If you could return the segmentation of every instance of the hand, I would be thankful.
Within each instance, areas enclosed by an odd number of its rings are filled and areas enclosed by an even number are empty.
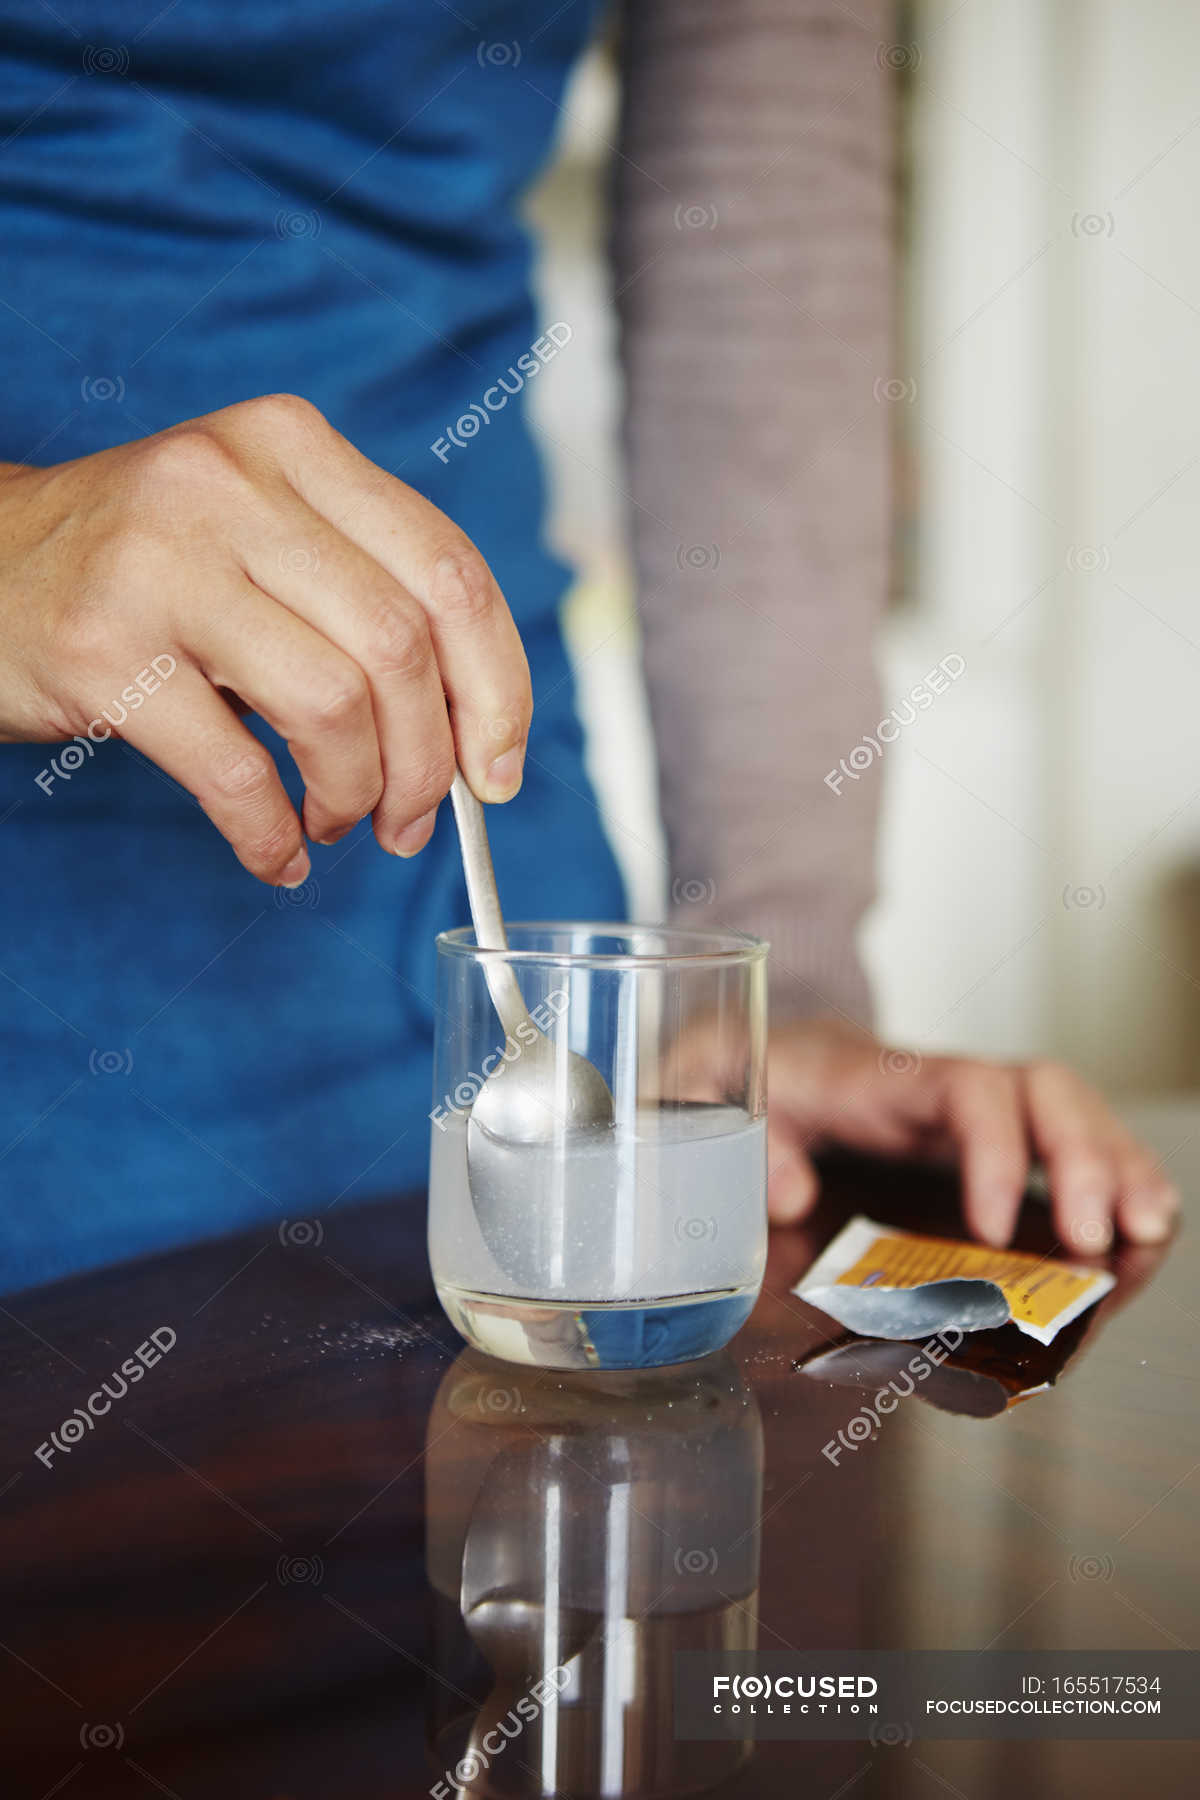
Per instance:
[[[871,1035],[837,1020],[822,1018],[780,1025],[768,1034],[768,1212],[773,1223],[798,1223],[817,1203],[819,1180],[811,1155],[824,1146],[838,1145],[881,1156],[959,1163],[966,1222],[973,1235],[999,1247],[1011,1240],[1033,1157],[1045,1164],[1057,1231],[1062,1243],[1084,1256],[1108,1250],[1115,1226],[1134,1245],[1158,1244],[1170,1235],[1180,1200],[1153,1155],[1120,1124],[1099,1094],[1060,1063],[1004,1065],[951,1057],[925,1057],[881,1046]],[[670,1091],[709,1102],[741,1089],[745,1069],[720,1066],[720,1035],[711,1021],[699,1020],[687,1026],[668,1064]]]
[[[816,1020],[779,1026],[768,1038],[768,1206],[773,1222],[796,1222],[812,1209],[819,1182],[809,1154],[822,1145],[838,1144],[875,1154],[924,1159],[954,1158],[961,1167],[966,1222],[973,1235],[999,1247],[1010,1242],[1033,1155],[1042,1160],[1048,1175],[1055,1223],[1060,1242],[1082,1254],[1099,1254],[1111,1244],[1114,1226],[1133,1244],[1153,1244],[1170,1235],[1179,1200],[1152,1153],[1121,1126],[1100,1095],[1067,1067],[1049,1062],[1009,1065],[888,1050],[867,1034],[836,1021]]]
[[[0,474],[0,525],[5,553],[0,585],[0,740],[52,742],[77,735],[122,736],[191,792],[250,872],[269,883],[296,886],[309,872],[304,836],[332,843],[369,813],[382,847],[405,857],[425,846],[458,762],[475,793],[488,801],[508,800],[518,789],[532,703],[527,665],[512,618],[486,563],[468,538],[430,503],[363,457],[303,399],[277,394],[230,407],[141,441],[44,470],[10,466]],[[231,697],[256,711],[286,739],[304,780],[303,829],[269,753],[238,718]]]

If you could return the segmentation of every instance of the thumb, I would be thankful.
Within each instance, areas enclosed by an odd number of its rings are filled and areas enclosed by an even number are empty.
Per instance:
[[[768,1218],[773,1224],[789,1224],[798,1222],[811,1211],[818,1197],[819,1183],[816,1170],[809,1158],[791,1137],[769,1127],[767,1138],[768,1182],[767,1186]]]

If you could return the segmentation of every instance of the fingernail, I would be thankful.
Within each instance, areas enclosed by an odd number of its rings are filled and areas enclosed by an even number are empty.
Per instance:
[[[521,784],[524,755],[522,746],[514,746],[492,762],[485,777],[485,785],[489,799],[497,801],[507,800],[517,792]]]
[[[410,857],[418,853],[425,845],[432,831],[436,818],[436,807],[397,834],[392,847],[393,853],[403,857]]]
[[[299,887],[309,876],[311,865],[307,851],[302,849],[289,862],[280,878],[278,885],[288,889]]]
[[[1161,1209],[1152,1203],[1131,1203],[1125,1210],[1124,1219],[1126,1234],[1132,1241],[1142,1244],[1151,1244],[1163,1242],[1170,1233],[1172,1225],[1172,1213],[1168,1210]]]

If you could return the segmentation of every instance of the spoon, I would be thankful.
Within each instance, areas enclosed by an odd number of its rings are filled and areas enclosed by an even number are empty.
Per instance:
[[[600,1071],[586,1058],[551,1041],[531,1019],[511,963],[485,957],[482,970],[505,1035],[521,1052],[513,1061],[502,1063],[484,1082],[471,1108],[468,1130],[468,1168],[473,1200],[483,1228],[483,1212],[505,1188],[503,1146],[550,1144],[567,1132],[586,1131],[613,1126],[614,1099]],[[459,836],[475,941],[480,949],[504,950],[508,948],[482,807],[459,770],[449,790]]]

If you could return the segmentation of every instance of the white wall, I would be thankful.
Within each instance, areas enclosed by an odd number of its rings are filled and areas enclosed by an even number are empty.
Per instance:
[[[881,856],[882,898],[866,937],[886,1031],[902,1042],[1002,1055],[1066,1055],[1117,1089],[1193,1083],[1200,1038],[1200,624],[1194,599],[1200,470],[1196,369],[1200,356],[1200,99],[1200,14],[1183,0],[921,0],[909,124],[914,223],[907,273],[909,334],[895,374],[916,397],[896,401],[910,503],[899,597],[881,650],[887,693],[895,698],[950,651],[965,657],[965,675],[887,751],[888,792]],[[577,333],[534,395],[556,481],[555,538],[584,569],[568,614],[587,716],[596,722],[596,776],[641,916],[661,912],[663,861],[647,768],[649,740],[635,674],[636,639],[622,538],[625,502],[615,434],[617,391],[601,261],[600,180],[614,125],[612,72],[595,56],[577,82],[561,163],[532,206],[544,234],[544,309]]]
[[[1195,211],[1200,145],[1196,81],[1200,15],[1185,4],[931,4],[919,8],[913,128],[917,220],[911,268],[910,360],[919,387],[910,423],[918,474],[919,547],[885,651],[890,683],[947,646],[965,655],[969,673],[893,757],[883,860],[884,900],[870,938],[888,1026],[903,1037],[1005,1054],[1038,1050],[1069,1057],[1117,1088],[1157,1087],[1194,1081],[1199,961],[1196,869],[1200,844],[1200,622],[1194,602],[1200,454],[1195,425],[1200,344],[1200,246]]]
[[[1050,230],[1045,180],[1033,170],[1049,163],[1051,8],[1034,0],[973,6],[938,29],[942,7],[920,8],[917,68],[909,120],[913,225],[906,278],[909,320],[899,377],[915,394],[897,418],[914,514],[913,552],[900,577],[901,596],[883,648],[885,693],[900,693],[948,651],[964,657],[966,673],[889,753],[881,872],[883,900],[867,937],[883,1029],[902,1041],[1011,1056],[1048,1041],[1051,1011],[1045,968],[1054,877],[1047,721],[1041,687],[1050,655],[1052,580],[1056,555],[1046,503],[1045,411]]]

